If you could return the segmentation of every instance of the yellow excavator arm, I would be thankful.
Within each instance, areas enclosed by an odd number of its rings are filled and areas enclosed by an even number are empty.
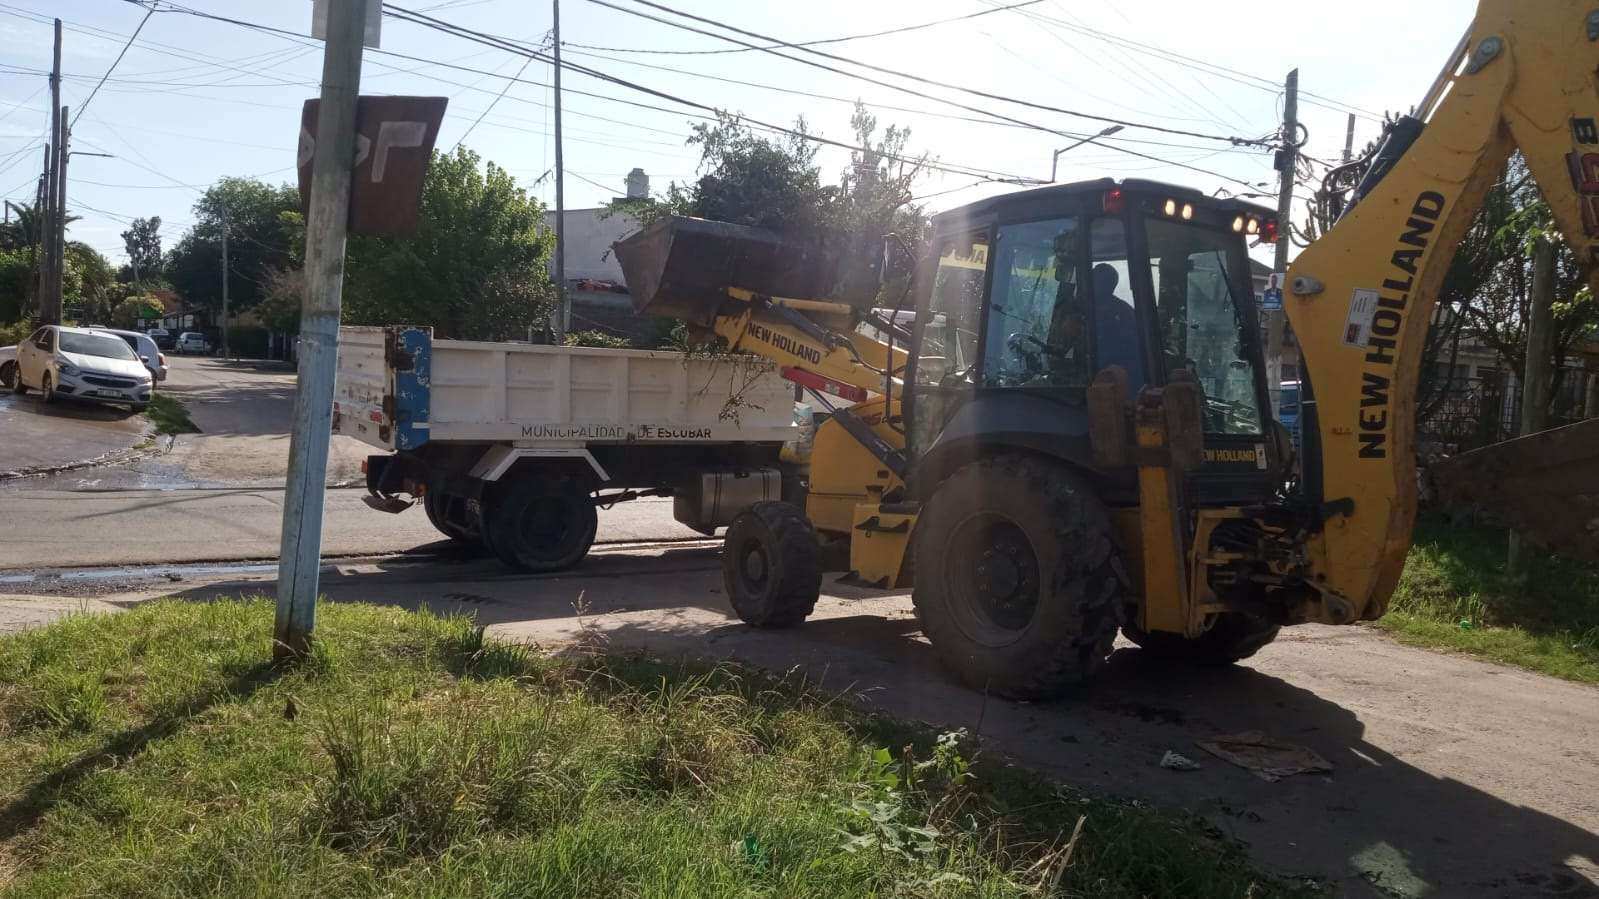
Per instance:
[[[1305,427],[1315,429],[1303,459],[1306,489],[1327,517],[1326,527],[1306,546],[1314,585],[1322,593],[1325,620],[1337,622],[1380,617],[1400,575],[1410,543],[1417,505],[1415,402],[1425,340],[1438,292],[1458,245],[1513,150],[1519,149],[1553,210],[1560,232],[1592,276],[1599,251],[1599,8],[1592,0],[1482,0],[1468,33],[1415,114],[1421,127],[1395,127],[1357,193],[1357,201],[1327,234],[1304,251],[1289,268],[1286,312],[1300,343],[1313,398],[1304,408]]]

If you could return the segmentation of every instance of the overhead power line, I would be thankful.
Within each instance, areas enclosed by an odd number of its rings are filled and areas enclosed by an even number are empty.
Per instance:
[[[394,17],[433,28],[465,39],[485,42],[511,52],[532,53],[553,64],[552,59],[516,41],[462,27],[385,3],[385,9]],[[776,54],[784,58],[847,75],[927,99],[944,103],[1050,134],[1071,138],[1070,133],[926,94],[912,89],[841,71],[825,65]],[[714,107],[661,91],[584,66],[562,63],[565,68],[677,103],[714,112],[721,112]],[[1257,185],[1232,176],[1116,146],[1106,146],[1111,149],[1133,156],[1215,177],[1254,189]],[[728,114],[736,118],[803,139],[863,152],[866,148],[778,126],[740,114]],[[961,174],[984,174],[984,170],[973,168],[960,171],[929,162],[902,157],[887,156],[890,160],[917,163],[929,168]],[[1040,183],[1039,179],[1007,176],[1014,183]],[[1222,138],[1237,143],[1265,143],[1256,139]],[[600,0],[590,1],[626,12],[632,12]],[[645,13],[638,13],[646,18],[674,24]],[[712,35],[736,43],[745,43],[735,38]],[[697,31],[691,26],[681,26]]]
[[[982,10],[964,15],[874,32],[792,43],[776,43],[766,47],[744,47],[692,50],[608,47],[562,41],[562,45],[600,51],[665,55],[717,55],[749,52],[755,50],[780,49],[786,47],[810,47],[899,34],[966,20],[1039,4],[1046,0],[1022,0],[1024,1]]]
[[[1253,138],[1212,134],[1129,120],[1040,103],[1020,98],[996,94],[959,84],[941,81],[802,46],[673,8],[650,0],[632,0],[633,3],[760,40],[778,44],[805,53],[907,80],[969,94],[977,97],[1109,124],[1240,145],[1267,146],[1266,142]],[[757,45],[618,5],[607,0],[587,0],[594,4],[684,30],[747,46],[786,59],[901,91],[915,93],[905,88],[781,53]],[[925,98],[960,106],[950,100],[919,94]],[[993,115],[991,111],[962,106],[971,111]]]
[[[111,74],[122,60],[146,24],[155,12],[153,8],[147,10],[144,17],[122,47],[120,51],[85,100],[77,106],[69,128],[75,125]]]

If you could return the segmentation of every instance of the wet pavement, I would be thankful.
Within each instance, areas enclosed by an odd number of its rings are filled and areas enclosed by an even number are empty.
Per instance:
[[[19,396],[8,390],[0,390],[0,483],[15,476],[91,465],[133,457],[143,448],[153,448],[153,428],[145,417],[133,414],[128,407],[64,401],[45,405],[35,391]]]

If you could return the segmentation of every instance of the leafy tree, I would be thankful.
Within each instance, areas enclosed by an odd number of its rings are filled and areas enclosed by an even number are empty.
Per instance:
[[[147,218],[135,218],[128,230],[121,232],[129,261],[123,281],[134,282],[159,276],[163,259],[161,239],[159,232],[162,222],[159,216]]]
[[[112,264],[95,249],[81,242],[71,241],[66,244],[65,251],[66,266],[63,275],[63,305],[79,309],[84,320],[90,322],[102,321],[109,317],[112,308],[121,297]]]
[[[460,147],[452,154],[435,153],[425,178],[417,233],[403,238],[352,237],[348,246],[343,320],[353,324],[407,323],[433,326],[440,336],[473,339],[504,339],[521,336],[546,320],[555,293],[546,270],[553,239],[542,226],[544,206],[526,194],[504,170],[491,162],[481,168],[478,154]]]
[[[151,295],[132,295],[122,300],[113,308],[110,318],[117,327],[128,328],[136,328],[145,320],[159,317],[164,311],[164,305],[158,297]]]
[[[249,178],[223,178],[209,188],[194,207],[196,223],[165,257],[165,276],[186,303],[221,311],[221,240],[223,221],[227,222],[229,241],[229,282],[230,306],[234,312],[250,308],[262,300],[267,272],[290,265],[294,258],[293,233],[286,225],[282,214],[299,210],[298,190],[287,184],[274,186]]]
[[[31,252],[27,250],[0,251],[0,325],[21,320],[29,309],[37,278]]]
[[[700,147],[700,177],[687,185],[672,183],[663,199],[616,201],[607,208],[634,216],[646,224],[666,214],[687,215],[773,230],[809,243],[821,244],[842,261],[834,295],[861,301],[876,295],[883,237],[894,233],[914,251],[918,249],[927,225],[922,207],[914,203],[911,186],[922,173],[926,157],[912,158],[908,149],[910,130],[891,125],[878,137],[878,120],[858,103],[850,122],[858,147],[836,185],[825,183],[817,161],[818,145],[804,138],[805,120],[796,122],[795,135],[761,136],[738,118],[723,114],[716,123],[695,124],[689,143]]]

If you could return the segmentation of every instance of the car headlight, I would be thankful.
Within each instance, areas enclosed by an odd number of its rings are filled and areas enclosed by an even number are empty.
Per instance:
[[[57,367],[59,375],[72,377],[79,375],[79,370],[71,364],[66,362],[60,362]]]

